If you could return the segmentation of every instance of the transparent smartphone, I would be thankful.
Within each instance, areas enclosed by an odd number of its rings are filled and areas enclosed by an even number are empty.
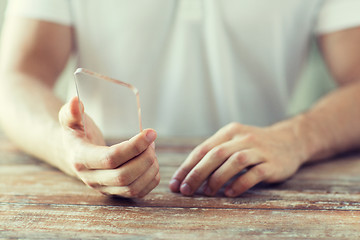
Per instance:
[[[142,131],[141,110],[139,92],[133,85],[115,79],[83,68],[79,68],[74,72],[76,89],[78,97],[83,104],[85,109],[85,113],[93,120],[103,133],[105,137],[111,138],[128,137],[135,135],[139,130]],[[86,131],[86,127],[84,120],[84,116],[82,116],[85,129]]]

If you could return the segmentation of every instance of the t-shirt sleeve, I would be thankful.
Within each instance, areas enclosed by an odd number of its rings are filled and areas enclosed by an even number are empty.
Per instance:
[[[72,25],[72,20],[70,8],[70,4],[69,0],[8,0],[8,3],[5,16],[17,16],[30,18],[53,22],[60,24],[67,25]]]
[[[324,0],[324,2],[318,16],[318,19],[316,29],[316,34],[323,34],[342,30],[355,27],[360,26],[360,0]]]

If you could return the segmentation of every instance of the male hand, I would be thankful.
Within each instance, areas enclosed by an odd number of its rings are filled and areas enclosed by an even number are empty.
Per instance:
[[[189,196],[193,195],[198,188],[205,182],[204,189],[204,193],[209,196],[215,195],[221,187],[233,177],[244,170],[248,170],[228,185],[225,190],[225,195],[229,197],[235,197],[243,193],[255,185],[261,182],[273,183],[285,180],[294,174],[305,159],[305,151],[301,144],[292,126],[286,125],[279,127],[260,128],[242,125],[238,123],[232,123],[219,130],[216,134],[194,149],[185,161],[175,173],[170,183],[170,189],[174,192],[180,192],[184,195]]]
[[[85,111],[81,102],[79,106],[78,98],[75,97],[62,107],[59,113],[59,120],[63,130],[63,141],[66,148],[67,166],[69,170],[86,184],[104,194],[109,195],[118,195],[124,197],[143,197],[158,185],[160,180],[159,167],[154,147],[154,141],[156,138],[156,132],[151,129],[144,130],[129,140],[109,147],[105,146],[105,142],[100,131],[91,118],[85,115],[86,135],[81,115]]]

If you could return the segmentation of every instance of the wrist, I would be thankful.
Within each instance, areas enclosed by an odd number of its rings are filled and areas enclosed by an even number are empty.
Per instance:
[[[316,138],[313,129],[314,127],[305,114],[301,114],[290,119],[282,121],[271,126],[270,128],[277,131],[286,132],[287,137],[285,140],[291,148],[290,149],[295,153],[296,157],[299,162],[299,165],[305,164],[307,162],[315,156],[319,147],[319,142]]]

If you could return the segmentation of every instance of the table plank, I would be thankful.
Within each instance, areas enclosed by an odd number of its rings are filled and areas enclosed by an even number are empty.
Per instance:
[[[335,213],[331,211],[295,210],[286,211],[280,210],[215,209],[201,208],[166,208],[97,206],[47,205],[16,204],[12,205],[0,205],[0,219],[7,219],[8,221],[1,221],[0,227],[9,231],[27,231],[32,232],[35,228],[39,234],[50,232],[60,234],[61,232],[74,233],[80,238],[82,233],[94,233],[105,237],[117,234],[126,234],[138,236],[146,235],[154,237],[173,238],[177,236],[196,238],[201,237],[234,239],[244,235],[259,238],[266,236],[293,238],[318,238],[326,236],[339,239],[360,237],[360,212],[339,211]]]
[[[234,239],[244,235],[254,239],[277,238],[347,238],[360,237],[360,154],[354,154],[339,157],[339,159],[304,167],[292,178],[281,184],[268,186],[260,185],[237,198],[225,198],[221,192],[216,197],[207,197],[199,193],[192,197],[186,197],[170,192],[167,186],[171,176],[199,140],[185,141],[180,139],[179,142],[165,140],[157,144],[157,151],[162,179],[158,187],[144,199],[123,199],[104,196],[89,188],[79,181],[66,175],[44,163],[20,152],[8,142],[0,142],[0,237],[7,238],[15,237],[20,238],[106,238],[111,239],[120,236],[130,239],[156,239],[211,238]]]
[[[207,207],[221,207],[253,209],[264,208],[277,209],[303,209],[360,210],[360,189],[359,185],[360,177],[360,157],[353,157],[344,158],[340,161],[332,161],[303,168],[300,172],[287,182],[269,187],[261,186],[251,190],[237,198],[224,198],[221,193],[214,197],[208,197],[198,194],[191,198],[172,193],[166,188],[172,173],[176,170],[176,166],[169,166],[168,161],[180,162],[186,154],[178,154],[177,157],[168,158],[159,151],[160,170],[162,178],[158,187],[149,195],[143,199],[135,200],[131,203],[137,206],[192,207],[196,206]],[[79,204],[119,205],[124,204],[121,200],[106,197],[87,187],[82,183],[35,159],[24,154],[14,153],[7,153],[8,157],[1,153],[0,159],[14,159],[14,161],[0,161],[0,180],[1,202],[22,203],[44,203],[52,204],[59,203]]]

